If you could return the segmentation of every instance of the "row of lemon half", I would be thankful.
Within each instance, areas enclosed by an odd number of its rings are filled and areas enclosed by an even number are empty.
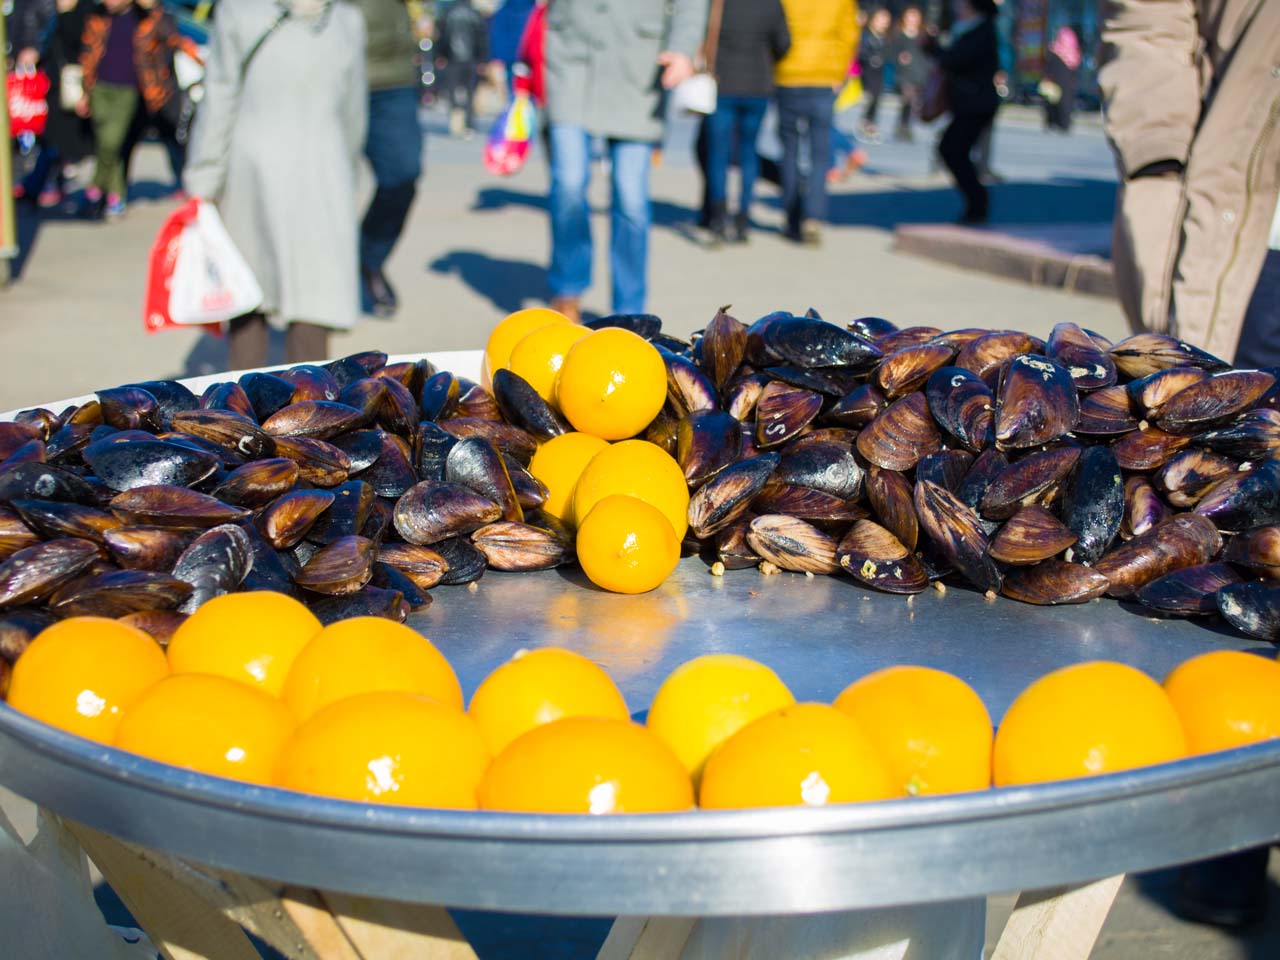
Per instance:
[[[356,801],[449,808],[565,813],[659,812],[703,808],[816,805],[968,791],[1115,772],[1280,736],[1280,663],[1244,652],[1214,652],[1186,661],[1161,684],[1125,664],[1094,662],[1067,667],[1035,681],[1014,700],[996,733],[979,695],[956,676],[920,666],[895,666],[855,680],[830,704],[798,703],[782,680],[764,664],[726,653],[691,659],[664,679],[641,725],[606,671],[577,653],[553,647],[520,653],[487,676],[466,706],[452,666],[430,641],[400,623],[360,617],[323,627],[299,602],[280,594],[249,591],[207,602],[179,628],[165,652],[145,633],[106,618],[70,618],[46,629],[16,662],[9,693],[9,706],[65,730],[173,765],[215,775]]]

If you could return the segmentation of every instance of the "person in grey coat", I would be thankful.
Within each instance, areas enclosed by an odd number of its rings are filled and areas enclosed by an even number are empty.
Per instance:
[[[592,246],[587,199],[592,138],[607,141],[612,177],[610,256],[613,312],[643,313],[647,294],[647,250],[650,213],[648,182],[653,146],[662,139],[664,94],[693,74],[693,57],[704,40],[708,0],[555,0],[548,9],[545,45],[546,95],[551,153],[550,219],[551,223],[551,261],[549,276],[553,307],[576,320],[582,293],[591,285]]]
[[[191,195],[216,202],[229,234],[256,275],[265,296],[260,312],[231,321],[229,335],[231,369],[259,366],[266,362],[268,324],[286,330],[286,361],[325,359],[329,329],[352,328],[360,314],[356,193],[356,170],[366,133],[365,23],[356,6],[330,0],[219,0],[205,76],[205,95],[194,130],[183,182]]]

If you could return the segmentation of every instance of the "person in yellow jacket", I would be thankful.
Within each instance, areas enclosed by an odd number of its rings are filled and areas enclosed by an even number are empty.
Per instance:
[[[826,174],[830,162],[833,109],[837,91],[843,83],[857,47],[856,0],[782,0],[792,41],[788,54],[775,67],[775,95],[777,103],[779,132],[783,153],[781,174],[784,208],[787,215],[787,237],[813,245],[820,241],[820,222],[827,216]],[[799,163],[802,132],[809,144],[810,170],[802,185]]]

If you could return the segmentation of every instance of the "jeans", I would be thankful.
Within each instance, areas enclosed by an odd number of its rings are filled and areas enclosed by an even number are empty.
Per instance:
[[[831,153],[831,133],[836,93],[829,87],[779,87],[776,91],[779,131],[783,151],[782,176],[783,203],[791,230],[795,231],[803,220],[824,219],[827,211],[826,176]],[[800,147],[802,130],[806,134],[809,150],[809,171],[801,192]]]
[[[1234,361],[1234,366],[1247,368],[1280,367],[1280,250],[1267,250],[1263,265],[1247,309]]]
[[[553,296],[578,297],[591,285],[592,248],[587,191],[589,181],[592,138],[583,128],[564,124],[550,125],[551,164],[550,209],[551,236],[551,261],[548,280]],[[611,139],[607,141],[612,177],[610,256],[613,313],[643,313],[646,299],[648,238],[650,219],[649,184],[652,143]]]
[[[105,193],[125,198],[127,188],[124,149],[140,101],[136,87],[99,82],[91,89],[90,100],[97,164],[93,184]]]
[[[479,78],[477,65],[473,62],[446,63],[445,74],[449,91],[449,103],[452,109],[462,109],[464,116],[464,126],[466,130],[474,130],[474,97]]]
[[[422,171],[423,138],[418,121],[418,92],[415,86],[371,91],[369,96],[368,127],[365,152],[374,173],[376,188],[361,225],[360,261],[363,268],[373,271],[380,270],[389,256],[401,233],[416,192],[416,182]]]
[[[735,146],[741,174],[739,209],[744,215],[749,212],[759,168],[756,140],[768,105],[767,97],[719,96],[715,112],[707,120],[709,137],[708,150],[708,196],[711,204],[722,212],[727,200],[727,178],[732,154]]]

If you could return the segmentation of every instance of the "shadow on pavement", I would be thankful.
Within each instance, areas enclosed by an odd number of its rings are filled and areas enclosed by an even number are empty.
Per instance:
[[[546,267],[541,264],[492,257],[482,252],[471,250],[454,250],[428,264],[427,269],[436,274],[456,275],[468,286],[506,314],[522,308],[528,299],[546,300],[549,295],[546,279]]]
[[[1238,956],[1243,960],[1272,960],[1280,954],[1280,885],[1277,881],[1276,861],[1273,856],[1267,887],[1267,916],[1258,926],[1236,931],[1220,930],[1221,936],[1234,940]],[[1136,875],[1133,879],[1141,896],[1170,917],[1176,917],[1173,907],[1177,895],[1179,867]]]

